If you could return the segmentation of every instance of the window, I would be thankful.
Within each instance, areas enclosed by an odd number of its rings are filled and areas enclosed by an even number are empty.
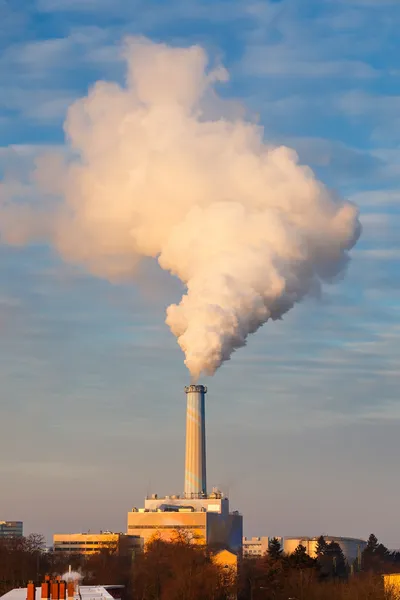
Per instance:
[[[136,525],[129,525],[128,530],[143,529],[167,529],[180,530],[185,529],[189,530],[196,529],[205,529],[205,525],[163,525],[143,525],[140,524]]]

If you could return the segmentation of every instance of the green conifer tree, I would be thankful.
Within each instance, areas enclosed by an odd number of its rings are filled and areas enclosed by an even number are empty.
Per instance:
[[[319,558],[325,554],[327,546],[327,543],[324,537],[322,535],[318,538],[316,548],[315,550],[317,558]]]
[[[274,560],[279,560],[282,556],[283,551],[282,548],[281,543],[278,538],[274,537],[269,541],[268,554],[269,557]]]

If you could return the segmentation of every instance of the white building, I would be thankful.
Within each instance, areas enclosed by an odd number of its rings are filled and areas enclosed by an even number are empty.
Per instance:
[[[336,542],[341,548],[345,558],[350,565],[358,559],[366,546],[367,542],[362,539],[327,535],[323,537],[327,543]],[[316,550],[319,536],[311,537],[305,536],[303,537],[277,537],[285,554],[290,554],[294,552],[299,545],[305,546],[306,552],[313,558],[316,558]],[[269,536],[264,536],[260,537],[250,537],[252,538],[243,537],[243,556],[249,558],[257,558],[265,555],[268,551],[269,543],[273,538]]]
[[[74,600],[114,600],[113,596],[107,591],[106,587],[100,586],[86,586],[82,585],[77,588],[74,596]],[[0,597],[3,600],[27,600],[28,597],[27,588],[16,588]],[[35,600],[41,600],[41,587],[36,587]]]
[[[344,556],[348,563],[351,564],[358,558],[368,543],[362,539],[336,536],[324,535],[326,543],[336,542],[341,548]],[[306,548],[306,552],[313,558],[316,558],[316,550],[319,536],[313,537],[304,536],[306,537],[285,537],[283,546],[285,554],[292,554],[300,544]]]
[[[260,537],[253,537],[251,538],[243,537],[243,556],[247,558],[256,558],[264,556],[268,552],[269,542],[274,538],[266,536]],[[283,537],[277,537],[281,544],[281,547],[283,547]]]

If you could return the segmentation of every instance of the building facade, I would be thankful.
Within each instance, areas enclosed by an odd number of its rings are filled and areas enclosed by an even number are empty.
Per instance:
[[[346,561],[351,565],[360,556],[367,544],[366,540],[355,538],[345,537],[341,537],[325,535],[324,538],[327,543],[336,542],[341,548]],[[316,550],[318,542],[318,537],[284,537],[284,551],[287,555],[293,553],[300,544],[306,548],[306,552],[314,559],[316,556]]]
[[[72,553],[87,555],[91,555],[106,550],[126,555],[141,549],[141,539],[137,536],[127,535],[120,533],[105,532],[95,533],[89,533],[63,534],[54,534],[53,539],[53,548],[55,552]]]
[[[23,537],[23,521],[0,521],[0,538],[11,537]]]
[[[191,542],[217,548],[223,548],[228,549],[237,554],[241,554],[243,523],[242,515],[237,512],[229,512],[229,500],[219,492],[215,491],[211,494],[200,498],[191,498],[175,496],[168,496],[160,499],[155,495],[146,499],[144,508],[135,508],[128,513],[127,534],[141,537],[144,547],[156,537],[168,541],[175,539],[181,534]]]
[[[268,552],[269,544],[273,538],[266,536],[260,537],[253,537],[251,538],[243,537],[243,556],[247,558],[256,558],[264,556]],[[277,537],[281,544],[283,549],[283,537]]]

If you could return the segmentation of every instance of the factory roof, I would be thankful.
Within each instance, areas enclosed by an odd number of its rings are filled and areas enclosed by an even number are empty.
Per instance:
[[[102,586],[79,586],[79,593],[76,594],[76,599],[81,598],[81,600],[113,600],[113,596]],[[27,596],[27,587],[23,588],[15,588],[1,597],[1,600],[26,600]],[[41,600],[41,587],[36,587],[36,600]]]

